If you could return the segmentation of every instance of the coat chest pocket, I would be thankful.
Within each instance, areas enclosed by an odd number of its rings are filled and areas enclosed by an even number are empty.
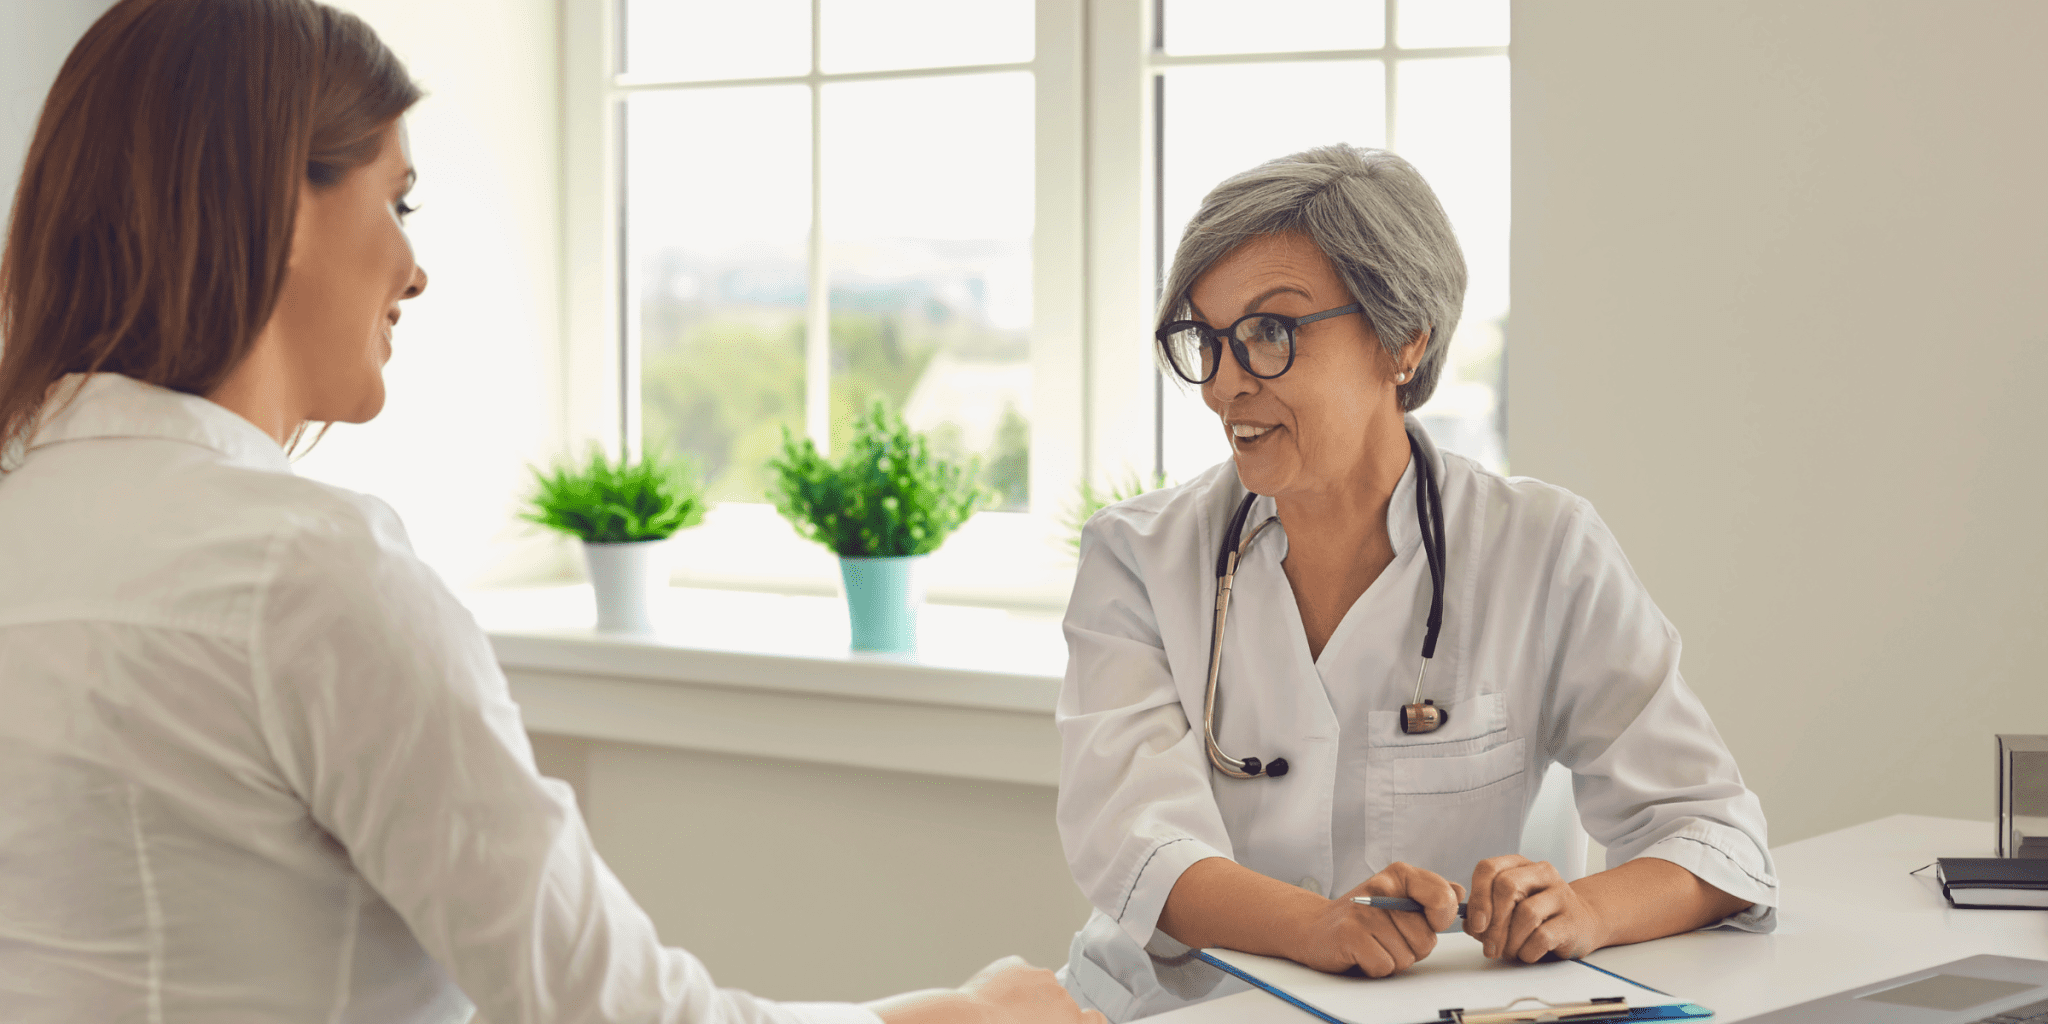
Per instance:
[[[1526,771],[1526,738],[1518,738],[1477,753],[1451,756],[1394,757],[1383,762],[1381,768],[1386,774],[1387,791],[1395,803],[1412,802],[1453,804],[1483,801],[1496,790],[1517,786]]]
[[[1517,852],[1528,804],[1527,738],[1517,738],[1474,754],[1390,758],[1377,765],[1388,801],[1388,858],[1418,865],[1459,883],[1467,882],[1476,863],[1484,858]]]

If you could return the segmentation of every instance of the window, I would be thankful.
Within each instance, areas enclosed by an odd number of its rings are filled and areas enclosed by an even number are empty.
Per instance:
[[[1181,480],[1229,454],[1199,397],[1162,380],[1152,363],[1150,325],[1160,263],[1202,193],[1223,177],[1265,159],[1331,140],[1393,147],[1412,158],[1444,197],[1472,265],[1472,289],[1442,385],[1422,414],[1445,445],[1499,464],[1500,342],[1506,311],[1506,0],[1269,0],[1252,21],[1227,0],[977,0],[754,0],[613,0],[565,5],[568,353],[565,397],[572,431],[619,449],[659,443],[694,455],[718,504],[704,526],[681,537],[677,582],[829,592],[837,576],[828,553],[801,542],[763,501],[766,467],[786,429],[824,444],[866,402],[884,400],[953,455],[977,454],[1002,497],[933,556],[934,597],[1057,607],[1072,577],[1059,521],[1084,475],[1100,482],[1158,468]]]

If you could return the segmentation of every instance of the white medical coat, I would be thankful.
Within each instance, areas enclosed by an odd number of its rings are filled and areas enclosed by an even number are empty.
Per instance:
[[[21,468],[0,479],[0,1022],[449,1024],[470,1019],[472,998],[492,1024],[880,1024],[858,1005],[775,1003],[716,986],[699,960],[659,942],[652,924],[595,852],[567,785],[537,775],[518,709],[476,622],[410,549],[398,518],[379,500],[294,476],[280,446],[243,418],[203,399],[99,373],[40,430]]]
[[[1442,631],[1422,694],[1449,710],[1449,723],[1433,734],[1403,735],[1396,720],[1413,691],[1432,588],[1415,515],[1413,461],[1397,485],[1386,516],[1395,558],[1343,617],[1319,658],[1312,658],[1283,564],[1288,542],[1280,524],[1267,528],[1237,571],[1226,631],[1217,713],[1218,744],[1236,757],[1287,758],[1286,776],[1235,781],[1210,769],[1200,730],[1221,535],[1244,491],[1229,461],[1187,483],[1105,508],[1086,525],[1065,630],[1071,655],[1056,714],[1064,748],[1057,821],[1073,876],[1096,910],[1076,939],[1062,978],[1079,999],[1123,1021],[1235,990],[1155,926],[1180,872],[1205,857],[1227,857],[1270,877],[1335,897],[1399,860],[1467,884],[1478,860],[1517,851],[1529,805],[1553,760],[1572,769],[1577,810],[1613,866],[1642,855],[1668,860],[1755,906],[1721,924],[1759,931],[1774,927],[1777,893],[1760,805],[1679,669],[1680,637],[1651,600],[1610,533],[1586,500],[1533,479],[1500,477],[1457,453],[1439,453],[1410,418],[1441,483],[1448,563]],[[1275,514],[1270,497],[1254,502],[1247,527]]]

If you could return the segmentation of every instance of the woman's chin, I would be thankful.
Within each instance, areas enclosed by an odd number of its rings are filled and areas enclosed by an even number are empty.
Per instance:
[[[380,414],[386,400],[386,392],[380,375],[350,395],[333,395],[329,401],[323,402],[307,417],[309,421],[359,424],[370,421]]]
[[[1233,458],[1241,483],[1250,491],[1264,495],[1271,495],[1278,492],[1284,482],[1286,471],[1270,453],[1240,450],[1233,453]]]

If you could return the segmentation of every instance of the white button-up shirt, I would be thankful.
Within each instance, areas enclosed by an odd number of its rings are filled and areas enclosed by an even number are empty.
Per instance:
[[[1071,656],[1056,715],[1064,746],[1058,821],[1071,870],[1097,912],[1076,939],[1064,979],[1078,997],[1123,1020],[1215,994],[1222,975],[1178,955],[1185,950],[1154,929],[1171,887],[1190,864],[1218,855],[1311,891],[1342,894],[1398,860],[1467,884],[1478,860],[1517,851],[1531,802],[1551,762],[1571,768],[1578,812],[1613,866],[1642,855],[1670,861],[1755,906],[1722,924],[1761,931],[1773,927],[1777,896],[1762,811],[1700,703],[1679,676],[1680,641],[1587,501],[1533,479],[1506,479],[1424,442],[1442,491],[1448,564],[1442,632],[1421,693],[1450,712],[1439,732],[1404,735],[1397,720],[1413,694],[1432,586],[1416,518],[1413,460],[1392,495],[1386,522],[1395,557],[1344,616],[1319,657],[1312,657],[1283,564],[1288,540],[1279,523],[1265,530],[1237,570],[1224,643],[1217,716],[1218,745],[1236,757],[1287,758],[1291,771],[1279,778],[1229,779],[1210,769],[1201,730],[1220,541],[1243,490],[1229,461],[1188,483],[1104,509],[1084,529],[1076,584],[1064,626]],[[1246,530],[1275,513],[1271,498],[1257,499]]]
[[[9,1022],[449,1022],[469,1019],[473,1000],[490,1022],[877,1022],[871,1011],[844,1004],[777,1004],[716,987],[697,958],[659,945],[653,925],[595,853],[567,786],[538,776],[519,716],[484,635],[439,579],[411,553],[399,519],[379,500],[294,476],[280,446],[250,423],[212,402],[103,373],[56,402],[19,468],[0,479],[0,1019]]]

